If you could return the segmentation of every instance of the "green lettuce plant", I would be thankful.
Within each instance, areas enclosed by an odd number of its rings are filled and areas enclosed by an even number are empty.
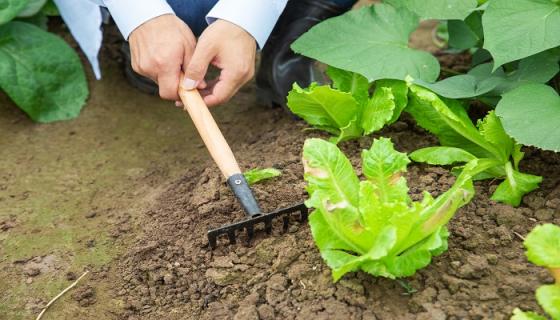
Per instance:
[[[74,118],[78,115],[88,96],[88,89],[84,71],[78,55],[66,42],[59,37],[46,31],[47,14],[52,14],[53,10],[52,3],[41,0],[0,0],[0,88],[24,111],[36,122],[49,122]],[[49,10],[43,12],[43,7]]]
[[[334,136],[332,141],[336,143],[343,141],[360,137],[379,130],[385,125],[395,122],[406,105],[406,86],[402,81],[388,80],[381,80],[374,82],[375,90],[371,96],[369,92],[370,84],[366,78],[356,73],[335,68],[329,66],[327,73],[332,81],[332,85],[322,85],[312,84],[309,88],[303,89],[295,84],[287,98],[288,107],[294,113],[316,128],[326,131]]]
[[[438,165],[462,165],[474,159],[479,159],[479,165],[491,165],[488,169],[478,175],[476,179],[504,179],[490,198],[494,200],[515,206],[519,205],[523,196],[527,193],[537,188],[543,177],[520,172],[519,163],[525,154],[521,151],[521,145],[515,142],[505,131],[500,120],[494,111],[491,111],[475,126],[469,117],[463,105],[456,100],[442,99],[429,90],[415,85],[410,85],[409,103],[406,109],[415,119],[418,125],[437,136],[442,146],[424,148],[411,153],[410,157],[415,161]]]
[[[395,151],[390,140],[385,138],[374,140],[371,149],[362,151],[362,170],[365,180],[360,181],[349,161],[335,144],[319,139],[308,139],[305,143],[303,151],[304,175],[307,185],[306,189],[310,197],[306,202],[307,206],[314,209],[309,218],[312,234],[324,260],[331,269],[334,281],[338,280],[346,273],[361,270],[376,276],[395,278],[413,275],[417,270],[428,265],[433,257],[447,250],[448,231],[446,225],[458,209],[470,201],[474,193],[472,178],[475,174],[474,169],[478,166],[477,159],[466,165],[454,184],[450,189],[435,199],[428,193],[424,191],[424,199],[419,202],[412,201],[408,194],[406,179],[402,176],[410,161],[405,154]]]
[[[529,261],[536,265],[547,268],[553,276],[555,283],[541,286],[536,290],[536,297],[539,304],[548,315],[554,320],[560,319],[560,227],[552,224],[544,224],[536,227],[528,234],[524,242],[526,250],[526,255]],[[546,318],[532,311],[523,311],[516,307],[511,320],[546,320]]]

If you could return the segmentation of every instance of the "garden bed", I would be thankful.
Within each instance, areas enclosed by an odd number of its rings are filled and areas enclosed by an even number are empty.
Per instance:
[[[487,181],[476,183],[477,192],[473,201],[459,211],[450,224],[449,250],[414,276],[400,281],[372,277],[363,273],[352,273],[333,285],[329,268],[324,264],[312,239],[308,225],[293,221],[286,235],[278,225],[270,238],[260,232],[250,245],[242,243],[228,246],[225,239],[214,252],[207,247],[206,230],[241,219],[244,215],[212,162],[200,163],[200,169],[190,171],[169,185],[143,219],[143,229],[126,255],[120,260],[119,269],[123,280],[115,290],[124,303],[123,316],[133,319],[150,319],[158,317],[169,319],[201,318],[206,319],[297,319],[508,319],[515,307],[538,310],[533,291],[540,283],[552,281],[546,270],[530,265],[523,254],[522,238],[535,224],[547,222],[560,223],[556,210],[560,208],[560,155],[528,149],[523,171],[545,176],[541,189],[525,197],[523,205],[517,208],[495,203],[488,196],[498,183]],[[273,110],[267,131],[246,141],[229,140],[237,147],[236,154],[244,169],[273,166],[282,170],[282,177],[255,186],[256,195],[265,210],[286,206],[305,199],[301,150],[305,138],[321,134],[302,130],[306,127],[279,110]],[[413,198],[418,198],[423,189],[437,195],[448,189],[455,179],[447,170],[413,163],[409,166],[407,176]],[[435,144],[434,138],[415,126],[414,121],[405,117],[376,136],[392,137],[397,150],[409,152],[421,147]],[[370,147],[373,137],[364,137],[358,141],[342,143],[341,148],[350,158],[355,167],[359,166],[359,151]]]

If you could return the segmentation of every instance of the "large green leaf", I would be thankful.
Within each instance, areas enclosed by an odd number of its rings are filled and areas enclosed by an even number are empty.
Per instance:
[[[553,285],[544,285],[538,288],[536,292],[537,302],[538,300],[539,304],[552,319],[560,319],[560,284]]]
[[[523,58],[560,45],[560,5],[557,1],[545,0],[491,0],[483,16],[484,38],[484,48],[488,50],[494,58],[494,69],[508,62]]]
[[[441,96],[454,99],[459,99],[476,97],[481,96],[498,98],[503,94],[512,90],[522,85],[532,83],[545,83],[552,79],[560,70],[558,62],[560,56],[558,50],[549,50],[520,60],[517,68],[505,73],[501,67],[492,72],[493,63],[487,63],[478,65],[465,74],[450,77],[434,83],[430,83],[420,80],[414,80],[415,83],[424,87],[428,88]]]
[[[560,227],[552,224],[544,224],[535,227],[527,236],[524,242],[524,245],[527,249],[526,254],[529,261],[539,266],[550,268],[560,268]]]
[[[404,6],[424,19],[438,19],[442,20],[457,19],[462,20],[470,14],[477,6],[477,0],[384,0],[384,2],[392,4],[392,5],[400,8]]]
[[[0,0],[0,25],[8,22],[17,16],[28,4],[29,0]]]
[[[373,6],[351,11],[341,16],[330,19],[315,26],[292,44],[294,51],[332,66],[361,74],[371,81],[379,79],[405,79],[407,75],[430,82],[434,82],[439,74],[439,63],[432,55],[426,52],[408,48],[409,34],[418,27],[418,19],[416,15],[403,8],[398,10],[387,4],[381,4]]]
[[[24,9],[18,13],[18,17],[30,17],[36,14],[40,11],[41,11],[42,7],[46,4],[47,0],[28,0],[28,2]]]
[[[498,104],[496,108],[496,113],[501,119],[503,125],[507,133],[515,139],[519,144],[534,146],[547,150],[560,151],[560,98],[553,88],[542,84],[525,84],[503,95],[502,99]]]
[[[21,22],[11,22],[0,26],[0,86],[20,108],[24,110],[33,120],[40,122],[48,122],[73,118],[78,115],[88,95],[87,83],[81,63],[76,53],[60,38],[33,25]]]

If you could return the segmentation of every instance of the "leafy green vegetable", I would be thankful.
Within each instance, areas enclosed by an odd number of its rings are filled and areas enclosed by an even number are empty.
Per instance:
[[[441,99],[433,92],[415,85],[410,85],[409,102],[406,110],[413,116],[419,125],[437,136],[442,147],[432,147],[415,151],[409,156],[415,161],[438,165],[454,165],[460,163],[465,163],[474,159],[481,159],[477,164],[487,166],[490,162],[490,167],[482,171],[476,178],[493,178],[504,179],[492,196],[493,200],[510,204],[516,206],[520,204],[523,195],[537,188],[542,179],[541,177],[518,172],[518,164],[523,155],[518,144],[506,134],[499,119],[494,112],[489,112],[487,116],[475,126],[472,122],[463,106],[458,101]]]
[[[477,6],[477,0],[385,0],[384,2],[388,3],[398,8],[404,7],[415,13],[423,19],[459,19],[461,20],[468,16]]]
[[[8,22],[17,16],[27,5],[30,0],[0,0],[0,25]]]
[[[529,261],[536,265],[551,268],[560,268],[560,227],[552,224],[544,224],[536,227],[528,234],[524,242],[524,246],[526,247],[526,254]]]
[[[552,317],[552,319],[560,319],[560,284],[556,284],[552,285],[544,285],[538,288],[536,292],[537,301],[544,311]]]
[[[371,98],[369,94],[369,82],[362,75],[330,67],[327,72],[333,81],[333,87],[325,85],[321,86],[314,84],[304,90],[295,83],[287,98],[287,104],[291,111],[315,127],[326,131],[336,136],[332,141],[337,143],[343,141],[359,137],[379,130],[386,124],[395,122],[406,105],[406,83],[396,80],[381,80],[376,82],[376,88]]]
[[[515,308],[513,312],[514,315],[511,318],[511,320],[547,320],[545,317],[541,316],[534,312],[528,311],[523,311],[518,308]]]
[[[88,95],[87,85],[84,72],[80,61],[77,55],[62,39],[35,26],[27,23],[13,21],[0,26],[0,86],[17,105],[21,108],[34,120],[40,122],[48,122],[73,118],[78,115]]]
[[[30,17],[38,13],[46,3],[48,1],[46,0],[27,0],[27,4],[24,8],[23,10],[18,13],[18,17]]]
[[[486,63],[478,65],[465,74],[450,77],[434,83],[430,83],[420,80],[412,80],[417,84],[430,89],[443,97],[457,99],[477,97],[482,96],[483,100],[488,101],[488,98],[498,101],[500,96],[522,85],[536,83],[545,83],[552,79],[560,70],[558,63],[560,58],[560,54],[558,50],[549,50],[524,59],[520,60],[516,69],[507,72],[501,67],[492,72],[493,63]]]
[[[526,84],[515,89],[503,95],[502,100],[497,104],[496,113],[501,119],[506,131],[521,144],[537,146],[541,148],[560,152],[560,98],[556,92],[551,87],[541,84]]]
[[[327,64],[331,66],[363,75],[370,81],[381,79],[399,79],[404,80],[407,75],[430,82],[435,81],[439,73],[439,62],[429,53],[409,48],[408,43],[410,33],[418,27],[419,19],[415,14],[404,8],[396,9],[387,4],[380,4],[351,11],[343,15],[325,21],[315,26],[292,44],[292,49],[296,52]]]
[[[551,285],[544,285],[538,288],[536,292],[536,297],[539,304],[548,315],[553,319],[560,319],[560,227],[552,224],[546,224],[537,226],[529,233],[524,241],[524,245],[526,249],[526,254],[529,261],[539,266],[548,268],[554,277],[556,282]],[[537,319],[547,319],[533,312],[525,312],[515,308],[512,320]]]
[[[249,185],[251,185],[255,184],[264,180],[273,179],[271,178],[277,177],[281,175],[281,171],[277,169],[273,168],[269,168],[261,169],[255,168],[257,169],[251,169],[247,171],[246,170],[243,174]]]
[[[520,59],[560,45],[560,5],[551,0],[491,0],[483,16],[482,21],[484,29],[484,48],[490,51],[494,59],[494,69],[506,63]]]
[[[332,270],[333,279],[337,282],[345,273],[362,270],[376,276],[395,278],[413,275],[419,269],[428,265],[433,257],[447,251],[447,239],[449,234],[445,226],[457,209],[469,202],[474,193],[472,182],[473,170],[477,165],[476,160],[467,165],[451,189],[434,200],[426,191],[422,202],[414,202],[409,198],[407,183],[402,175],[410,161],[405,154],[395,151],[390,140],[385,138],[374,140],[371,149],[362,151],[362,169],[366,180],[360,181],[348,160],[335,144],[319,139],[308,139],[305,143],[303,153],[306,187],[310,197],[306,205],[314,210],[310,216],[310,222],[312,234],[323,258]]]

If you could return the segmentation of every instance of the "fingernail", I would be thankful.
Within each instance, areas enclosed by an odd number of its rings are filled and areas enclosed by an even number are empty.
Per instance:
[[[178,107],[183,107],[184,106],[182,102],[178,101],[175,101],[175,106]]]
[[[198,84],[198,81],[193,80],[188,78],[184,78],[182,84],[183,88],[187,90],[191,90],[196,88]]]

